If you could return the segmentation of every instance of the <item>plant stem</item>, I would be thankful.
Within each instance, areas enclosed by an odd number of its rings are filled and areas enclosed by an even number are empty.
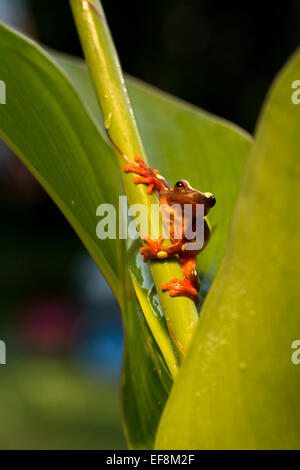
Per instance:
[[[148,161],[142,142],[127,92],[119,61],[101,4],[98,0],[70,0],[71,6],[85,56],[91,75],[102,112],[106,128],[112,140],[132,162],[135,155],[141,155],[144,161]],[[176,258],[163,261],[149,262],[151,271],[168,327],[174,343],[177,347],[180,356],[187,350],[193,335],[198,318],[197,311],[193,302],[186,297],[171,298],[168,292],[163,292],[160,287],[162,282],[168,281],[174,277],[182,278],[180,264]],[[147,195],[145,185],[134,185],[131,174],[127,174],[123,171],[124,159],[116,152],[118,164],[121,174],[123,186],[128,199],[129,205],[136,203],[144,204],[148,209],[150,215],[151,205],[159,203],[157,195]],[[157,341],[157,334],[152,330],[153,334]]]

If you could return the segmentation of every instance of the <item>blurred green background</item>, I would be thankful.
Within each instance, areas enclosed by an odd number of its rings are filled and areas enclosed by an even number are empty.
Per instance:
[[[78,448],[107,449],[127,448],[122,431],[119,398],[119,379],[122,356],[123,334],[118,306],[103,278],[62,215],[31,175],[4,144],[0,142],[0,199],[1,221],[0,244],[0,338],[7,344],[7,365],[0,365],[0,449]],[[240,125],[252,133],[265,94],[274,76],[300,42],[300,4],[297,0],[276,3],[270,7],[257,2],[224,2],[164,0],[122,2],[105,0],[103,3],[125,71]],[[50,47],[76,55],[82,55],[67,0],[0,0],[0,20],[10,24]]]

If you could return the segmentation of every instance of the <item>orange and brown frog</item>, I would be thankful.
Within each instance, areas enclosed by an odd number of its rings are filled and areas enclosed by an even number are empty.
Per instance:
[[[162,218],[167,213],[170,224],[170,239],[172,244],[168,246],[163,244],[165,238],[161,237],[156,241],[147,236],[142,239],[148,244],[140,249],[143,256],[144,261],[151,259],[165,259],[176,255],[180,258],[184,279],[173,278],[170,282],[166,282],[161,285],[162,290],[168,290],[171,296],[186,296],[192,299],[196,304],[199,303],[200,281],[197,273],[196,262],[196,257],[206,246],[210,238],[210,229],[205,217],[216,202],[215,197],[210,193],[203,193],[192,188],[186,180],[180,180],[176,182],[172,188],[164,178],[157,170],[144,163],[140,156],[135,156],[134,158],[136,165],[132,163],[126,158],[127,162],[124,167],[124,171],[138,174],[133,180],[135,184],[144,184],[148,185],[147,193],[151,194],[153,190],[157,190],[160,200],[160,206],[165,208],[162,212]],[[198,214],[196,208],[196,204],[202,204],[204,209],[201,214],[204,225],[204,240],[199,249],[186,249],[187,243],[193,242],[193,240],[188,240],[185,234],[195,230]],[[185,205],[192,205],[192,207],[187,218],[184,211]],[[184,220],[178,220],[176,209],[172,207],[181,207],[180,218],[184,218]],[[176,233],[176,224],[180,224],[181,236],[178,240],[178,230]],[[166,207],[171,209],[166,211]]]

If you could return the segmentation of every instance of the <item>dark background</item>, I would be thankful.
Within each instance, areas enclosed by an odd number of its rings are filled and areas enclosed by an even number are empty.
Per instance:
[[[0,338],[7,343],[7,364],[0,367],[0,448],[122,448],[126,445],[122,434],[118,391],[123,339],[118,307],[105,282],[79,240],[51,200],[7,147],[0,142],[0,205],[1,221],[0,244]],[[300,2],[295,0],[283,2],[215,2],[207,0],[102,1],[123,67],[126,72],[237,124],[252,132],[265,95],[275,75],[300,43]],[[75,55],[82,55],[67,0],[0,0],[0,20],[9,23],[47,46]]]
[[[124,70],[139,78],[205,109],[230,120],[252,132],[262,103],[269,86],[277,72],[300,43],[300,0],[291,0],[274,2],[264,1],[162,0],[129,1],[103,0],[103,5]],[[37,34],[40,40],[49,46],[76,55],[81,55],[81,50],[67,0],[31,0],[30,4],[34,15]]]

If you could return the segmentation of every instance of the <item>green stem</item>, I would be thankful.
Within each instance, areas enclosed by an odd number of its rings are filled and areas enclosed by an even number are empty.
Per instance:
[[[113,142],[132,160],[135,155],[141,155],[144,161],[148,161],[142,142],[127,92],[119,61],[104,14],[102,6],[98,0],[70,0],[71,6],[85,56],[91,75],[104,119],[105,125]],[[171,298],[168,292],[163,292],[160,287],[162,282],[168,281],[173,277],[182,278],[181,268],[178,260],[174,258],[161,262],[149,262],[150,267],[153,278],[172,339],[179,351],[179,356],[186,351],[192,338],[198,318],[197,311],[193,302],[185,297]],[[137,203],[145,204],[150,215],[151,204],[158,204],[158,197],[154,194],[149,196],[146,192],[145,185],[134,185],[132,179],[132,175],[123,172],[124,159],[116,152],[119,167],[125,192],[127,196],[129,205]],[[151,331],[158,342],[155,331]]]

